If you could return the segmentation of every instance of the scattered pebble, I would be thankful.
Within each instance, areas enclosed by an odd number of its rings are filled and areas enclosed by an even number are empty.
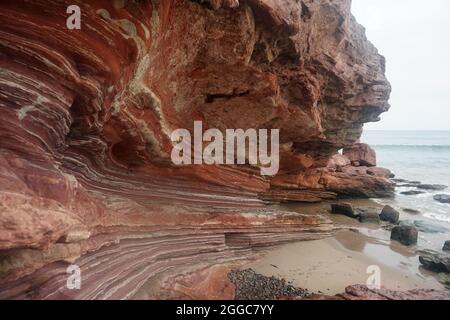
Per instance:
[[[235,297],[238,300],[269,300],[278,299],[282,297],[305,297],[310,295],[309,290],[294,287],[284,279],[279,279],[275,277],[268,277],[258,274],[253,269],[247,269],[245,270],[235,270],[229,273],[228,276],[231,281],[236,286]]]

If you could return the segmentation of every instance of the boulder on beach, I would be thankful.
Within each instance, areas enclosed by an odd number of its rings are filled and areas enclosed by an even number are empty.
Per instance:
[[[419,255],[419,260],[423,267],[430,271],[437,272],[441,272],[450,273],[450,254],[446,253],[441,253],[431,250],[422,250],[418,251]]]
[[[388,205],[386,205],[383,209],[379,217],[380,217],[381,220],[386,221],[393,223],[398,223],[399,221],[399,212],[390,206]]]
[[[434,184],[420,184],[416,187],[419,189],[426,190],[438,191],[447,189],[447,187],[446,185]]]
[[[359,221],[362,223],[372,223],[379,224],[380,222],[380,217],[378,213],[374,211],[359,210]]]
[[[403,195],[418,195],[426,193],[424,191],[410,190],[411,191],[406,191],[400,193]]]
[[[443,203],[450,204],[450,195],[444,194],[434,195],[434,200],[439,201],[437,202]]]
[[[450,240],[447,240],[444,244],[443,249],[441,250],[446,251],[450,251]]]
[[[418,231],[414,226],[404,225],[400,225],[402,226],[397,226],[392,229],[391,234],[391,240],[395,240],[407,246],[416,244],[418,239]]]
[[[331,204],[331,213],[336,214],[340,214],[345,215],[351,218],[358,218],[359,214],[356,213],[353,208],[351,204],[347,203],[333,203],[335,204]]]

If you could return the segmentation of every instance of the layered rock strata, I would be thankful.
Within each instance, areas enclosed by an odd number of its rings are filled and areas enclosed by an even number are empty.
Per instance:
[[[450,293],[447,291],[440,291],[429,289],[416,289],[403,292],[385,289],[383,288],[377,289],[369,288],[363,285],[354,285],[346,288],[344,293],[338,294],[334,296],[314,295],[308,298],[312,300],[450,300]]]
[[[153,277],[178,270],[177,266],[191,267],[248,257],[254,247],[327,236],[333,227],[325,218],[272,212],[265,207],[268,202],[288,201],[313,202],[347,196],[387,196],[393,191],[386,173],[371,174],[368,167],[354,167],[347,161],[332,161],[339,149],[357,144],[364,122],[377,121],[380,113],[388,110],[389,85],[384,75],[384,59],[369,42],[351,14],[349,0],[293,1],[246,0],[224,1],[151,0],[127,1],[3,0],[0,8],[0,298],[129,298]],[[280,129],[281,154],[280,171],[276,177],[261,177],[258,168],[249,166],[174,166],[169,158],[173,147],[170,134],[176,128],[192,129],[194,120],[202,120],[205,128]],[[68,264],[80,265],[83,282],[81,290],[68,291],[66,285]],[[77,4],[81,11],[81,29],[69,30],[66,25],[68,6]]]

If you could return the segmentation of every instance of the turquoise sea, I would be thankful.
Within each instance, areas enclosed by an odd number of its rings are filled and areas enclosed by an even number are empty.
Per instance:
[[[393,202],[397,207],[406,208],[417,209],[421,211],[421,215],[412,217],[403,217],[413,219],[423,219],[434,223],[438,223],[444,227],[448,227],[450,234],[450,204],[443,204],[439,203],[432,198],[436,194],[450,194],[450,135],[450,131],[365,131],[360,141],[369,144],[377,151],[378,166],[389,168],[396,174],[396,178],[404,179],[412,181],[420,181],[427,184],[443,184],[449,186],[449,188],[443,191],[426,192],[425,194],[413,196],[407,196],[399,194],[403,191],[414,190],[414,188],[397,188],[397,195]]]

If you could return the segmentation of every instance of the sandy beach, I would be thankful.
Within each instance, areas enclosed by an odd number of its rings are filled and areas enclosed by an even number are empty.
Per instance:
[[[289,244],[268,252],[263,259],[246,265],[242,269],[251,268],[262,275],[279,277],[291,281],[293,285],[307,289],[313,292],[328,294],[336,294],[344,291],[347,286],[355,284],[366,284],[367,280],[371,274],[367,272],[370,266],[378,266],[381,272],[381,284],[384,288],[403,291],[414,289],[436,289],[443,290],[444,288],[430,273],[422,269],[419,265],[418,258],[414,253],[398,244],[389,245],[381,241],[358,232],[348,231],[339,231],[335,237],[322,240]]]
[[[341,215],[334,215],[329,213],[329,203],[301,205],[292,204],[281,206],[285,210],[299,212],[308,214],[321,213],[332,219],[335,225],[342,230],[335,233],[333,237],[316,241],[311,241],[288,244],[268,251],[262,259],[243,266],[243,269],[250,268],[266,276],[274,276],[285,279],[294,285],[317,293],[336,294],[344,291],[347,286],[357,284],[366,284],[373,271],[369,268],[379,268],[381,286],[388,289],[403,291],[415,289],[432,289],[445,290],[444,286],[436,280],[433,274],[420,266],[417,250],[430,246],[429,235],[421,234],[418,245],[408,247],[390,239],[390,233],[383,225],[362,223],[354,219]],[[381,210],[384,204],[370,200],[351,200],[352,205],[356,208],[369,208],[373,210]],[[402,212],[401,216],[406,217],[406,213]]]

